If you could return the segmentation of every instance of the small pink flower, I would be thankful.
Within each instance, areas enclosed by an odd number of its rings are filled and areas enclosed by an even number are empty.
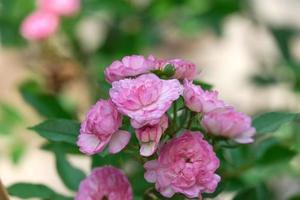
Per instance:
[[[239,143],[249,143],[253,142],[253,137],[256,131],[251,125],[252,121],[250,117],[242,113],[236,111],[231,107],[227,107],[223,108],[219,108],[205,114],[202,121],[202,124],[207,131],[211,134],[228,138],[232,139]]]
[[[203,112],[205,113],[210,111],[216,108],[224,107],[225,103],[222,101],[218,99],[218,93],[215,91],[206,91],[204,90],[199,86],[194,85],[191,81],[185,80],[184,83],[184,90],[183,95],[185,102],[186,106],[191,110],[195,112]]]
[[[158,69],[163,70],[165,66],[166,66],[169,64],[173,65],[176,71],[172,78],[180,79],[181,80],[185,79],[192,80],[196,77],[197,73],[196,65],[191,62],[180,59],[174,59],[168,60],[158,59],[151,55],[150,57],[149,55],[149,60],[151,60],[154,64],[156,69]]]
[[[127,177],[119,169],[108,166],[104,167],[100,167],[93,170],[89,176],[80,183],[79,189],[76,195],[75,200],[102,200],[106,199],[111,200],[133,200],[132,189]]]
[[[115,61],[107,68],[106,67],[105,74],[106,80],[110,83],[129,77],[135,76],[146,73],[150,72],[154,68],[154,64],[150,60],[145,58],[145,57],[138,55],[134,55],[130,56],[125,56],[120,62],[119,60]]]
[[[82,122],[80,132],[78,139],[77,144],[80,148],[80,151],[89,155],[92,155],[101,152],[106,146],[109,142],[109,153],[117,153],[125,147],[129,141],[130,137],[130,132],[118,130],[120,126],[122,121],[122,117],[113,104],[110,100],[99,100],[90,110],[87,114],[86,119]]]
[[[59,18],[54,14],[50,12],[40,10],[34,12],[30,15],[26,17],[24,21],[22,23],[20,31],[22,36],[26,39],[31,40],[39,40],[48,38],[50,36],[56,32],[59,26]]]
[[[169,108],[174,100],[178,99],[182,93],[183,89],[179,81],[174,79],[170,80],[163,80],[159,79],[156,75],[152,74],[145,74],[140,76],[135,79],[125,79],[118,81],[112,82],[112,87],[109,92],[112,100],[117,107],[120,112],[128,116],[138,124],[156,124]]]
[[[198,132],[185,131],[181,136],[174,138],[167,143],[163,145],[159,151],[158,158],[157,160],[148,161],[144,166],[146,170],[144,177],[149,182],[155,183],[156,189],[164,196],[170,198],[176,193],[181,193],[190,198],[201,197],[201,192],[210,193],[214,192],[220,180],[220,178],[215,172],[219,165],[219,161],[215,154],[211,145],[203,139],[202,133]]]
[[[77,13],[80,9],[80,0],[38,0],[39,8],[53,13],[60,16],[71,16]]]
[[[140,152],[141,155],[144,156],[151,156],[156,150],[161,137],[165,130],[167,129],[168,125],[168,117],[165,115],[163,115],[163,116],[158,124],[152,125],[147,125],[141,128],[135,130],[136,134],[136,135],[141,145]]]

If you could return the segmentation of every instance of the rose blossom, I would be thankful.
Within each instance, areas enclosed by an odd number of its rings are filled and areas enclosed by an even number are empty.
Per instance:
[[[79,189],[76,195],[75,200],[102,200],[106,199],[111,200],[132,200],[132,189],[127,177],[118,169],[110,166],[95,168],[88,177],[83,180],[80,184]]]
[[[140,152],[141,155],[144,156],[150,156],[154,153],[157,148],[159,142],[162,135],[167,128],[168,126],[168,117],[165,115],[163,115],[163,116],[158,124],[152,125],[147,125],[141,128],[135,130],[136,134],[136,135],[141,145]]]
[[[120,62],[119,60],[115,61],[107,68],[106,67],[105,74],[106,79],[110,84],[111,82],[120,80],[124,78],[135,76],[149,72],[154,68],[153,62],[152,62],[148,59],[147,59],[143,56],[137,55],[133,55],[131,56],[125,56]]]
[[[47,38],[56,32],[59,26],[59,18],[54,14],[53,13],[39,10],[34,12],[30,15],[26,17],[24,21],[22,22],[20,31],[22,36],[27,39],[30,40],[39,40]]]
[[[80,151],[89,155],[101,152],[106,146],[109,142],[109,153],[116,153],[123,149],[129,141],[130,137],[130,132],[118,130],[121,124],[122,118],[120,114],[110,100],[99,100],[90,110],[86,115],[86,119],[82,122],[78,139],[77,144],[80,148]]]
[[[251,125],[252,121],[250,117],[242,113],[236,111],[231,107],[226,107],[224,108],[219,108],[212,111],[204,115],[202,122],[202,124],[207,131],[211,134],[224,137],[233,139],[239,143],[249,143],[253,142],[253,137],[256,131]]]
[[[174,138],[162,146],[158,153],[158,159],[156,160],[149,161],[144,165],[146,172],[144,176],[147,181],[154,183],[157,190],[164,196],[170,198],[176,193],[181,193],[190,198],[201,197],[201,192],[210,193],[214,192],[221,177],[214,173],[219,166],[219,161],[215,154],[211,145],[203,139],[201,132],[193,132],[186,130],[181,136]]]
[[[114,103],[117,107],[120,112],[128,116],[133,119],[136,123],[141,124],[152,124],[160,119],[169,108],[174,100],[178,99],[182,93],[183,89],[179,81],[174,79],[170,80],[163,80],[159,79],[156,75],[152,74],[145,74],[133,79],[125,79],[118,81],[112,82],[112,87],[109,92],[111,98]]]
[[[51,12],[57,15],[66,16],[70,16],[75,14],[79,11],[80,7],[80,0],[38,0],[38,4],[41,10],[42,9]]]
[[[195,112],[203,112],[205,113],[217,108],[226,106],[224,102],[218,99],[218,93],[215,91],[207,91],[203,90],[200,86],[197,86],[192,83],[192,81],[185,80],[184,83],[184,90],[183,95],[185,102],[186,106],[191,110]]]
[[[162,70],[169,64],[171,64],[175,69],[176,70],[174,76],[173,74],[172,78],[181,79],[181,80],[186,79],[191,80],[195,78],[197,74],[197,72],[196,65],[191,62],[180,59],[172,59],[168,60],[158,59],[151,55],[150,57],[149,55],[149,60],[151,60],[154,64],[156,69],[158,69]]]

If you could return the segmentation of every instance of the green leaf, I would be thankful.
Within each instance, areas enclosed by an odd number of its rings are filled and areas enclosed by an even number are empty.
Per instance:
[[[40,147],[40,148],[44,150],[54,152],[58,149],[62,152],[72,154],[78,154],[82,155],[83,154],[79,151],[79,147],[68,143],[62,142],[48,142],[44,144]]]
[[[271,196],[271,195],[267,188],[264,184],[260,184],[255,187],[243,190],[238,193],[233,199],[234,200],[261,200],[272,199]]]
[[[272,164],[272,165],[276,163],[283,162],[287,162],[297,154],[296,152],[284,146],[277,144],[272,146],[271,146],[267,149],[266,150],[258,160],[258,164],[266,165],[267,163],[268,165]]]
[[[300,194],[293,196],[288,199],[290,200],[300,200]]]
[[[202,89],[207,90],[211,90],[213,87],[214,86],[210,84],[199,80],[195,80],[194,79],[193,84],[201,86]]]
[[[26,102],[30,105],[41,115],[50,118],[73,118],[73,114],[72,114],[65,109],[61,104],[57,97],[53,95],[43,92],[41,88],[39,87],[37,83],[33,82],[27,82],[23,84],[22,84],[20,88],[20,91],[23,98]]]
[[[79,169],[71,165],[71,163],[67,160],[66,155],[62,152],[56,152],[55,157],[56,155],[56,166],[58,173],[62,180],[65,185],[70,189],[76,191],[78,188],[81,181],[85,178],[85,174]]]
[[[15,196],[23,199],[36,198],[44,199],[59,200],[71,200],[74,198],[64,196],[59,194],[58,194],[50,188],[44,185],[40,184],[21,183],[17,183],[8,187],[8,192],[11,196]]]
[[[53,119],[45,121],[44,122],[35,126],[30,128],[30,129],[35,131],[41,136],[51,141],[58,142],[64,142],[69,143],[75,145],[76,143],[77,137],[79,133],[80,125],[78,122],[72,120],[60,119]]]
[[[172,77],[175,73],[176,71],[173,65],[169,64],[165,66],[163,70],[163,74],[168,77]]]
[[[294,120],[298,114],[294,113],[278,112],[268,112],[270,113],[265,113],[258,116],[254,118],[253,122],[253,126],[256,128],[257,134],[267,133],[268,132],[272,132],[276,130],[282,126],[284,124],[290,122]]]

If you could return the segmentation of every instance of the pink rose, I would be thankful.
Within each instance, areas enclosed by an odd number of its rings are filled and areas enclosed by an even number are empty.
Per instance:
[[[204,140],[202,134],[199,132],[186,131],[181,136],[174,138],[162,146],[159,152],[157,160],[148,161],[144,166],[146,170],[144,177],[149,182],[155,183],[156,189],[164,196],[170,198],[176,193],[181,193],[190,198],[201,197],[201,192],[210,193],[214,192],[220,180],[220,178],[215,172],[219,165],[219,161],[210,144]]]
[[[199,86],[194,85],[191,81],[185,80],[184,83],[184,90],[183,95],[185,102],[186,106],[191,110],[195,112],[203,112],[205,113],[210,111],[216,108],[224,107],[225,103],[222,101],[218,99],[218,93],[215,91],[206,91],[204,90]]]
[[[111,200],[133,200],[132,189],[127,177],[118,169],[113,167],[106,166],[104,167],[100,167],[93,170],[89,176],[80,183],[79,189],[76,195],[75,200],[102,200],[106,199]]]
[[[147,125],[141,128],[135,130],[136,134],[136,135],[141,145],[140,152],[141,155],[144,156],[151,156],[156,150],[161,137],[165,130],[167,129],[168,125],[168,117],[165,115],[163,115],[163,116],[158,124],[152,125]]]
[[[143,56],[137,55],[134,55],[130,56],[125,56],[120,62],[119,60],[115,61],[107,68],[106,67],[105,74],[106,80],[110,83],[129,77],[135,76],[146,73],[150,72],[154,67],[153,63],[148,59],[144,58]]]
[[[80,9],[80,0],[38,0],[39,8],[53,13],[60,16],[71,16],[77,13]]]
[[[172,78],[180,79],[181,80],[185,79],[192,80],[196,77],[197,73],[196,65],[191,62],[180,59],[174,59],[168,60],[158,59],[151,55],[150,57],[149,55],[149,60],[151,60],[154,64],[156,69],[158,69],[162,70],[169,64],[173,65],[176,71]]]
[[[110,100],[99,100],[90,110],[87,114],[86,119],[82,122],[78,139],[77,144],[80,147],[80,151],[89,155],[92,155],[101,152],[106,146],[109,142],[109,153],[117,153],[125,147],[129,141],[130,137],[130,132],[118,130],[120,126],[122,121],[122,117],[113,104]]]
[[[50,12],[40,10],[34,12],[30,15],[26,17],[24,21],[22,23],[20,31],[22,36],[26,39],[31,40],[39,40],[48,38],[50,36],[56,32],[59,26],[59,18],[54,14]]]
[[[250,117],[242,113],[236,111],[231,107],[226,107],[224,108],[219,108],[205,114],[202,121],[202,124],[207,131],[211,134],[232,139],[239,143],[249,143],[253,142],[253,137],[256,131],[251,125],[252,121]]]
[[[152,124],[157,123],[169,108],[174,100],[178,99],[182,93],[183,89],[179,81],[174,79],[170,80],[163,80],[159,79],[156,75],[152,74],[145,74],[133,79],[125,79],[118,81],[113,82],[112,87],[109,92],[112,100],[117,107],[120,112],[128,116],[136,122],[134,123],[143,124]]]

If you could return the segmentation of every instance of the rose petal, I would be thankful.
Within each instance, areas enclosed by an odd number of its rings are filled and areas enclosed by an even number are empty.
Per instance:
[[[111,139],[109,143],[109,153],[114,154],[120,152],[128,143],[130,139],[131,135],[128,131],[119,130],[113,134]]]

